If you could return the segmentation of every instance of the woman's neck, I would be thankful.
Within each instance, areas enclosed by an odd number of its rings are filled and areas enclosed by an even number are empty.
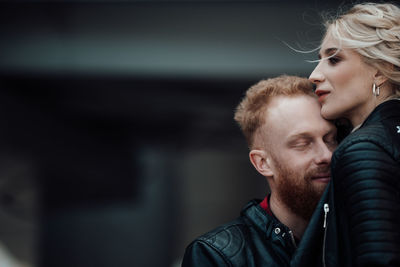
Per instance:
[[[382,95],[375,97],[372,99],[361,108],[363,109],[359,109],[352,113],[351,115],[347,116],[350,121],[354,127],[355,128],[359,128],[362,124],[377,106],[387,101],[394,99],[398,97],[397,95],[389,95],[387,96]]]

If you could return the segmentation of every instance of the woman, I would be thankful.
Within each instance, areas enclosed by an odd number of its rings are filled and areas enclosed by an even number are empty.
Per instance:
[[[326,23],[326,33],[320,48],[320,60],[309,78],[316,86],[316,93],[321,104],[321,113],[324,118],[334,120],[345,118],[354,126],[352,133],[343,140],[333,155],[331,166],[331,182],[312,219],[292,263],[298,266],[313,266],[317,265],[330,266],[400,266],[400,81],[400,9],[393,4],[380,4],[366,3],[356,5],[346,13]]]

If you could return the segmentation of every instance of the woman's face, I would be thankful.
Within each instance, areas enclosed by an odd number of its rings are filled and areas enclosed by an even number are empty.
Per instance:
[[[372,93],[372,86],[374,82],[374,77],[377,72],[375,68],[366,64],[358,53],[350,49],[339,49],[339,42],[332,37],[328,33],[321,46],[319,56],[321,60],[311,74],[309,80],[316,85],[316,89],[315,93],[318,95],[318,99],[322,106],[321,111],[322,116],[326,119],[348,118],[355,126],[363,122],[363,121],[374,108],[374,97]]]

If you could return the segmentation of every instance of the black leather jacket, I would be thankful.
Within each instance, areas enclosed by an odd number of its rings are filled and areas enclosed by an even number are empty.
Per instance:
[[[248,267],[255,266],[288,266],[296,245],[292,234],[289,229],[275,218],[266,213],[259,205],[260,201],[254,200],[248,203],[246,207],[242,210],[240,217],[233,221],[217,228],[201,236],[191,243],[186,249],[182,265],[183,267],[190,266],[244,266]]]
[[[400,100],[390,100],[379,105],[369,116],[360,128],[345,138],[334,153],[331,164],[332,174],[332,180],[322,198],[305,232],[291,263],[292,266],[400,266]]]

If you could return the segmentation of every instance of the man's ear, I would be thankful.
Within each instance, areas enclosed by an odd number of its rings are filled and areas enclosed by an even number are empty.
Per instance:
[[[269,156],[264,150],[258,150],[254,149],[256,150],[251,150],[249,153],[249,157],[251,162],[258,172],[264,176],[268,177],[273,176],[273,170],[272,172]]]

